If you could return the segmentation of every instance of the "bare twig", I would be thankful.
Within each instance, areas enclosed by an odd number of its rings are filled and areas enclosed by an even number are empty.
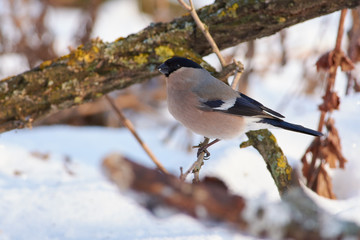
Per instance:
[[[190,5],[186,4],[183,0],[178,0],[181,5],[189,11],[196,24],[198,27],[203,33],[205,37],[209,43],[213,51],[217,56],[223,68],[224,66],[225,68],[226,64],[225,60],[221,54],[219,49],[217,45],[211,35],[209,31],[207,26],[201,21],[197,13],[192,0],[189,0]]]
[[[360,7],[351,10],[352,22],[352,26],[347,35],[349,40],[347,53],[352,62],[357,63],[355,62],[360,62]],[[352,87],[353,91],[358,92],[359,90],[357,81],[359,77],[357,74],[353,74],[352,72],[348,72],[347,75],[348,81],[347,83],[345,95],[349,95]]]
[[[157,159],[150,149],[146,144],[140,137],[137,133],[133,125],[129,119],[127,119],[117,107],[112,99],[107,95],[105,95],[105,97],[113,109],[116,113],[119,119],[122,123],[132,134],[146,153],[155,164],[163,173],[167,174],[169,173],[165,168]]]
[[[238,90],[239,88],[239,83],[241,76],[244,71],[244,67],[242,63],[240,61],[236,61],[235,58],[233,61],[236,66],[233,82],[232,82],[231,86],[234,90]]]
[[[188,170],[184,173],[182,172],[182,168],[180,178],[182,181],[186,181],[185,180],[188,175],[188,174],[193,173],[194,175],[193,183],[197,183],[200,182],[199,173],[204,160],[205,155],[205,151],[201,151],[197,158],[197,159]],[[210,139],[205,137],[203,142],[198,145],[197,147],[202,148],[200,147],[206,146],[209,142]]]
[[[200,19],[197,13],[193,3],[193,0],[189,0],[190,5],[186,4],[183,0],[178,0],[181,5],[189,11],[199,29],[201,30],[211,47],[213,51],[217,56],[223,69],[226,65],[226,62],[219,49],[216,43],[210,33],[208,28]],[[237,66],[233,81],[231,87],[236,90],[242,73],[244,68],[241,62],[234,59],[234,64]]]
[[[324,101],[326,101],[326,96],[330,94],[332,90],[334,85],[337,72],[337,69],[340,64],[340,60],[339,56],[341,51],[341,46],[342,38],[344,30],[344,22],[347,11],[347,9],[343,9],[341,12],[340,20],[335,47],[333,51],[334,55],[334,64],[329,70],[329,75],[327,79],[327,83],[326,90],[324,98]],[[322,112],[321,110],[321,114],[318,126],[318,131],[321,132],[324,125],[325,116],[327,112],[323,110]]]
[[[192,9],[191,6],[190,6],[182,0],[178,0],[178,1],[183,7],[189,11],[193,10]]]
[[[330,52],[323,55],[316,64],[318,69],[323,69],[328,72],[327,83],[324,96],[323,97],[323,103],[318,107],[321,111],[318,126],[318,131],[322,131],[323,127],[327,124],[328,136],[323,139],[315,139],[308,148],[302,157],[303,167],[303,173],[307,180],[307,186],[318,193],[322,192],[326,194],[324,197],[335,198],[335,196],[332,192],[331,182],[329,177],[324,169],[324,164],[328,163],[332,167],[336,167],[335,161],[339,161],[339,166],[343,168],[346,161],[341,152],[341,148],[340,139],[331,117],[326,118],[327,114],[339,108],[340,100],[337,94],[333,91],[338,67],[340,66],[343,71],[347,71],[353,68],[353,65],[350,59],[341,51],[341,45],[344,32],[344,23],[347,10],[343,9],[341,12],[335,48]],[[311,153],[311,162],[308,164],[307,157],[307,153]],[[320,185],[326,188],[326,192],[321,189]]]

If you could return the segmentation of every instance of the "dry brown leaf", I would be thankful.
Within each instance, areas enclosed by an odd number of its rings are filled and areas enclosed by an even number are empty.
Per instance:
[[[329,71],[331,67],[335,66],[337,62],[341,68],[342,71],[350,71],[354,69],[354,65],[350,58],[342,51],[338,52],[330,51],[331,52],[327,52],[320,57],[316,63],[317,70],[318,72],[321,70],[325,71]]]
[[[355,48],[354,60],[355,62],[359,62],[360,60],[360,35]]]
[[[333,64],[331,60],[332,60],[332,54],[333,56],[332,50],[331,52],[327,52],[320,57],[316,63],[317,71],[319,72],[320,70],[327,71],[329,70],[331,65]]]
[[[343,155],[342,153],[341,144],[340,138],[337,130],[335,126],[333,118],[329,118],[326,122],[325,124],[328,130],[328,136],[324,139],[319,147],[319,150],[321,154],[321,158],[325,160],[329,165],[332,168],[336,168],[338,164],[339,168],[344,168],[345,164],[347,161]]]
[[[344,21],[346,14],[346,10],[342,10],[341,14],[335,49],[334,50],[326,53],[321,56],[316,63],[317,71],[324,71],[328,74],[327,79],[326,92],[323,98],[323,103],[319,107],[321,114],[318,128],[321,130],[325,124],[328,130],[328,135],[324,138],[315,139],[306,151],[302,159],[303,164],[303,173],[307,180],[307,186],[321,195],[330,198],[335,198],[332,188],[331,178],[327,173],[324,167],[326,163],[332,168],[336,168],[338,163],[340,168],[344,168],[346,161],[345,157],[342,155],[340,138],[334,124],[334,120],[329,117],[325,120],[326,115],[334,110],[339,109],[340,99],[336,92],[333,91],[337,69],[340,66],[342,71],[349,71],[353,69],[354,65],[350,58],[346,56],[344,52],[340,49],[343,35],[344,25]],[[311,161],[307,160],[311,152]]]
[[[336,168],[337,157],[334,153],[331,147],[328,143],[326,146],[322,146],[320,150],[322,154],[322,155],[327,163],[328,163],[330,168]]]
[[[346,56],[344,52],[341,52],[342,54],[340,62],[340,66],[342,71],[345,72],[350,71],[354,69],[354,65],[350,58],[347,56]]]
[[[330,92],[330,93],[323,96],[324,101],[323,102],[319,107],[320,110],[326,112],[331,112],[331,111],[339,109],[340,101],[340,99],[336,92]]]
[[[329,164],[329,167],[334,168],[339,167],[343,169],[347,161],[342,153],[341,144],[340,138],[333,119],[332,118],[328,118],[325,125],[328,130],[328,134],[325,139],[315,139],[308,148],[303,156],[301,160],[303,164],[302,171],[307,180],[307,186],[320,195],[326,197],[333,199],[336,198],[332,191],[332,185],[330,176],[327,173],[324,167],[325,163]],[[321,165],[317,170],[315,166],[318,161],[321,161]],[[309,160],[309,155],[311,159]]]
[[[329,133],[327,139],[326,137],[327,142],[327,146],[328,144],[333,155],[335,155],[335,156],[339,163],[339,167],[342,168],[344,168],[347,161],[345,157],[343,156],[341,146],[341,142],[337,129],[336,129],[334,120],[331,118],[329,118],[326,123],[326,127],[327,127]]]
[[[331,199],[336,199],[336,197],[332,190],[333,188],[332,184],[331,179],[326,170],[324,168],[322,163],[320,166],[320,167],[317,179],[316,186],[316,192],[321,196]]]

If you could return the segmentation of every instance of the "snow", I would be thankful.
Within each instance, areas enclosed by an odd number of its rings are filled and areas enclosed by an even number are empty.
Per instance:
[[[104,176],[101,167],[102,159],[115,151],[149,167],[155,167],[126,129],[90,127],[49,126],[9,131],[0,135],[0,240],[13,239],[207,239],[255,239],[219,226],[205,226],[194,219],[184,215],[162,211],[156,217],[138,205],[130,195],[122,193]],[[342,96],[340,110],[333,113],[342,141],[343,153],[349,161],[344,169],[331,170],[335,194],[341,200],[331,200],[322,198],[309,191],[309,195],[323,208],[339,217],[360,223],[360,137],[360,94],[343,97],[345,77],[339,74],[336,87],[338,92]],[[239,149],[239,144],[247,139],[244,135],[239,139],[221,142],[211,147],[211,159],[205,162],[200,175],[212,175],[223,179],[233,193],[239,194],[251,200],[255,205],[262,202],[279,202],[279,193],[260,155],[252,148]],[[316,107],[322,99],[293,94],[302,79],[299,64],[304,64],[299,60],[293,60],[284,70],[272,69],[266,76],[256,73],[252,77],[248,94],[276,111],[285,98],[287,104],[280,109],[288,121],[301,124],[311,128],[316,128],[319,115]],[[142,16],[134,6],[134,1],[108,1],[102,7],[93,36],[97,36],[106,41],[112,41],[117,38],[139,31],[150,23],[150,18]],[[149,125],[138,128],[139,133],[165,167],[175,175],[179,175],[179,167],[188,168],[195,159],[195,153],[185,153],[178,140],[187,136],[184,129],[170,144],[164,144],[162,140],[173,120],[166,120],[168,124]],[[339,13],[290,28],[286,45],[295,50],[290,53],[296,57],[309,50],[314,44],[321,46],[320,53],[333,47]],[[57,37],[56,50],[65,55],[71,33],[76,30],[76,26],[70,23],[76,22],[78,12],[67,9],[54,9],[48,19]],[[313,138],[302,134],[273,129],[274,134],[292,166],[300,168],[300,158]],[[268,37],[261,43],[253,65],[264,66],[266,55],[271,54],[278,58],[279,47],[269,48],[269,43],[274,43],[277,37]],[[23,71],[24,59],[17,56],[2,59],[1,74],[14,74],[14,70]],[[206,58],[214,65],[219,64],[212,54]],[[323,38],[314,40],[310,36],[316,35],[323,30]],[[322,29],[320,25],[323,21],[328,21],[328,27]],[[205,214],[200,208],[199,214]]]
[[[246,208],[244,210],[243,215],[244,219],[248,222],[255,223],[250,226],[249,232],[254,235],[259,235],[263,232],[267,232],[271,239],[280,239],[284,238],[283,233],[284,227],[290,220],[290,209],[287,204],[283,203],[269,204],[268,200],[261,199],[257,199],[254,201],[248,201]]]
[[[209,228],[182,214],[174,214],[169,217],[157,218],[136,204],[131,197],[120,193],[117,188],[106,179],[101,170],[101,161],[105,156],[114,152],[118,152],[152,168],[153,165],[126,129],[94,127],[51,126],[9,131],[0,135],[0,194],[3,198],[0,202],[0,222],[1,230],[0,239],[157,239],[225,239],[230,238],[245,239],[241,235],[218,226]],[[225,181],[233,192],[251,199],[273,202],[279,200],[279,195],[262,159],[253,148],[239,149],[238,145],[245,137],[240,139],[220,142],[211,149],[211,159],[206,161],[201,174],[216,175]],[[350,140],[353,144],[343,144],[344,152],[349,162],[344,170],[335,170],[343,174],[343,178],[334,176],[334,186],[336,194],[342,196],[342,200],[335,201],[313,196],[320,205],[332,213],[343,218],[360,222],[359,165],[357,158],[360,153],[354,146],[360,144],[356,134],[360,131],[353,131],[360,119],[353,114],[352,105],[360,100],[360,94],[346,99],[343,103],[342,117],[335,116],[344,143]],[[174,174],[179,175],[179,166],[188,167],[194,159],[194,153],[188,154],[171,146],[161,143],[164,130],[160,128],[139,128],[140,134],[165,166]],[[292,163],[299,160],[299,153],[293,150],[297,146],[306,147],[311,137],[302,138],[300,134],[277,130],[275,134]],[[354,118],[346,118],[350,113]],[[336,184],[338,178],[341,182]]]

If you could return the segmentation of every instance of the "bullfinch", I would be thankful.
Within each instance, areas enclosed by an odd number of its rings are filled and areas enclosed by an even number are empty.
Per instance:
[[[180,122],[186,127],[197,134],[210,138],[221,139],[230,139],[240,136],[250,123],[252,129],[266,128],[271,126],[315,136],[322,136],[320,132],[303,127],[303,126],[290,123],[283,120],[284,116],[277,112],[266,107],[259,102],[233,89],[223,82],[212,76],[209,72],[193,61],[182,57],[172,57],[159,66],[158,70],[166,76],[167,90],[167,100],[169,112]]]

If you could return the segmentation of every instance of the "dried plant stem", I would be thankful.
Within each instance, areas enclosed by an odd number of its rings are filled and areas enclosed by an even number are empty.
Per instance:
[[[334,50],[336,51],[340,51],[341,50],[341,46],[342,38],[344,31],[344,26],[345,18],[347,13],[347,9],[343,9],[341,12],[340,21],[338,29],[337,39],[336,41],[336,45]]]
[[[334,64],[330,66],[329,73],[327,80],[326,90],[325,94],[323,98],[324,100],[324,105],[332,93],[336,77],[337,72],[337,68],[339,67],[341,59],[341,47],[342,39],[344,31],[344,23],[347,11],[347,9],[343,9],[341,12],[337,36],[336,43],[335,47],[333,51],[334,57],[333,56]],[[319,152],[318,149],[314,149],[314,150],[309,168],[307,179],[307,187],[313,188],[316,181],[318,175],[320,171],[315,169],[316,161],[319,156]],[[325,118],[328,111],[323,109],[321,111],[320,119],[319,117],[318,131],[321,132],[325,123]],[[318,166],[318,169],[322,167],[323,162]],[[313,141],[320,141],[320,139],[316,139],[318,140]]]
[[[207,26],[201,21],[197,13],[192,0],[189,0],[190,5],[186,4],[183,0],[178,0],[181,5],[189,11],[197,26],[203,33],[205,37],[209,43],[213,51],[217,56],[223,68],[224,66],[225,68],[226,64],[225,60],[221,54],[219,49],[216,43],[212,37],[209,31]]]
[[[344,31],[344,23],[347,11],[347,9],[343,9],[341,12],[340,20],[335,47],[333,51],[335,55],[334,60],[335,60],[334,64],[335,65],[330,68],[329,75],[327,79],[327,84],[326,89],[325,96],[330,94],[332,90],[334,85],[337,72],[337,69],[340,64],[340,58],[336,56],[341,52],[341,46],[342,38]],[[325,115],[326,115],[326,111],[322,111],[321,114],[318,127],[318,131],[320,131],[321,132],[324,125]]]
[[[210,33],[207,26],[201,21],[197,13],[192,0],[188,0],[190,5],[186,4],[183,0],[178,0],[179,3],[190,12],[190,13],[199,29],[201,30],[211,47],[213,51],[217,56],[223,69],[226,65],[226,62],[219,49],[216,43]],[[234,60],[234,64],[236,65],[236,69],[231,87],[235,90],[237,89],[240,78],[244,68],[241,62]]]
[[[239,83],[241,76],[244,71],[244,67],[242,63],[240,61],[236,61],[235,58],[233,61],[236,66],[233,82],[232,82],[231,86],[234,90],[238,90],[239,88]]]
[[[205,152],[203,151],[198,155],[197,159],[188,170],[184,173],[182,171],[182,167],[181,169],[180,180],[185,181],[186,177],[191,173],[195,174],[194,175],[193,183],[197,183],[200,182],[199,173],[204,160],[205,154]],[[203,142],[196,146],[200,148],[209,144],[210,139],[205,137]]]
[[[165,168],[157,159],[150,149],[140,137],[137,133],[134,126],[133,125],[130,120],[126,118],[115,104],[111,97],[107,95],[105,95],[106,100],[107,100],[113,109],[116,113],[119,119],[122,123],[132,134],[146,153],[155,164],[163,173],[168,174],[170,173],[165,169]]]

